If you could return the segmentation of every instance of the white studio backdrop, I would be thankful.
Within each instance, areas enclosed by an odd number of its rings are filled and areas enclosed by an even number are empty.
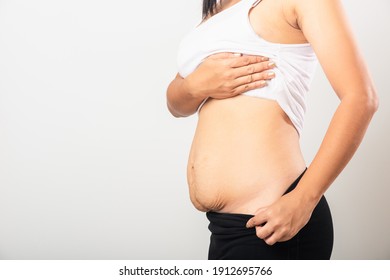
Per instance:
[[[176,74],[176,55],[180,39],[200,21],[201,0],[142,1],[110,0],[78,0],[56,1],[0,0],[0,259],[207,259],[209,233],[205,215],[195,210],[189,199],[185,172],[189,150],[197,119],[196,115],[183,119],[174,119],[166,108],[165,89]],[[380,107],[356,156],[327,193],[333,213],[335,226],[335,243],[333,259],[390,259],[389,188],[390,175],[389,142],[389,65],[390,3],[386,0],[363,1],[343,0],[344,5],[357,39],[370,69],[380,97]],[[319,67],[311,90],[302,147],[309,165],[319,145],[338,101]]]

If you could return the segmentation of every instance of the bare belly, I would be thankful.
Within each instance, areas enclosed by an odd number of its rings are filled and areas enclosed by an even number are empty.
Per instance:
[[[259,98],[239,95],[235,97],[221,100],[209,99],[203,106],[199,114],[199,118],[188,161],[187,176],[191,200],[195,207],[201,211],[212,211],[232,213],[254,214],[256,210],[270,204],[278,199],[295,179],[299,176],[306,166],[300,149],[298,134],[287,116],[275,101]]]

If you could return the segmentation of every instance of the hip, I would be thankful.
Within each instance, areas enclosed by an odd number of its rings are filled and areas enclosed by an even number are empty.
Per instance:
[[[246,228],[246,223],[253,215],[207,212],[207,217],[210,222],[209,227],[211,234],[209,252],[209,259],[258,259],[326,259],[330,259],[333,246],[333,223],[330,209],[325,197],[323,195],[319,202],[315,208],[308,223],[291,239],[284,242],[280,242],[270,246],[256,236],[256,232],[254,228]],[[293,190],[303,174],[292,183],[286,192]]]

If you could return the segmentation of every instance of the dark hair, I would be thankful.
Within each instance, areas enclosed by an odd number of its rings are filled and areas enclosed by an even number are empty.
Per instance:
[[[217,0],[203,0],[203,9],[202,14],[203,20],[206,17],[211,14],[211,15],[214,14],[214,13],[216,9]]]

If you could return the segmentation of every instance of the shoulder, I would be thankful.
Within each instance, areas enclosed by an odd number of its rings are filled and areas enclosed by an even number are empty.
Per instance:
[[[281,0],[288,2],[290,7],[294,10],[296,14],[302,16],[306,14],[314,14],[319,12],[323,12],[323,13],[331,11],[333,9],[339,9],[341,5],[341,0]]]

